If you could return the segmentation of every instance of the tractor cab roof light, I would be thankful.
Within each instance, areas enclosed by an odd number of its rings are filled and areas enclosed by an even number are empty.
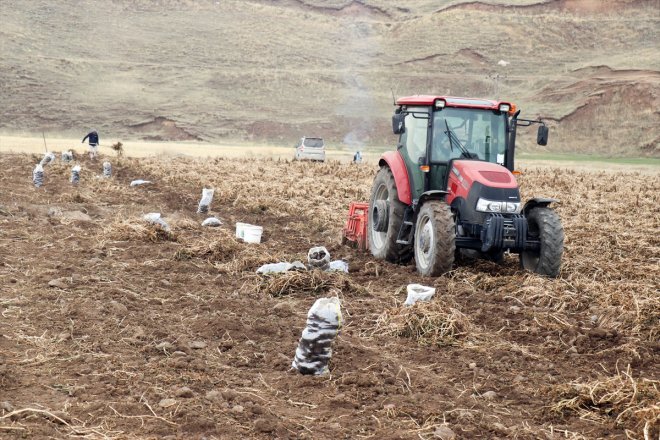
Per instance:
[[[502,112],[507,113],[512,116],[514,115],[517,110],[517,106],[515,104],[511,103],[500,103],[498,107],[498,110]]]
[[[446,105],[446,101],[443,99],[437,99],[435,102],[435,108],[440,109],[444,108]]]

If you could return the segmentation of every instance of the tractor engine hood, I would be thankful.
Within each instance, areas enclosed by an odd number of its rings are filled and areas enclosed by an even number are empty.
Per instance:
[[[484,161],[470,160],[453,160],[452,165],[451,174],[461,182],[465,186],[471,187],[475,181],[485,186],[493,188],[518,188],[518,184],[514,175],[506,168],[500,165]]]
[[[475,160],[454,160],[449,174],[447,202],[459,212],[461,220],[474,224],[483,225],[491,212],[514,214],[519,213],[520,197],[518,184],[513,174],[504,167],[493,163]],[[480,201],[487,203],[499,204],[500,211],[486,211],[478,206]],[[501,203],[505,203],[507,207],[511,205],[514,209],[501,211]]]

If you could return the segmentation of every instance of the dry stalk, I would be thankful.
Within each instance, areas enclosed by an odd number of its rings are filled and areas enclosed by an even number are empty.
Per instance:
[[[555,387],[554,392],[559,400],[551,407],[552,411],[563,414],[574,412],[578,414],[583,418],[604,421],[608,419],[613,420],[620,426],[632,426],[641,433],[645,426],[659,426],[660,418],[660,380],[633,377],[630,365],[625,371],[617,371],[617,375],[588,382],[575,381]],[[656,438],[660,431],[656,427]]]
[[[384,333],[401,337],[412,338],[422,345],[453,345],[473,331],[473,327],[467,316],[457,309],[439,301],[419,302],[410,307],[402,306],[392,308],[384,312],[378,319],[375,329],[375,333]]]
[[[187,244],[175,252],[174,259],[178,261],[183,261],[197,258],[212,263],[225,261],[233,258],[243,247],[231,234],[225,231],[219,232],[221,236],[219,238],[215,237],[212,239],[202,236],[198,237],[192,242]]]
[[[261,293],[266,293],[275,297],[298,294],[312,295],[334,291],[334,293],[351,294],[360,294],[364,295],[368,294],[367,290],[363,287],[353,282],[350,278],[343,274],[339,273],[328,273],[315,270],[314,271],[292,272],[261,278],[258,286],[257,291]]]
[[[112,223],[103,229],[102,234],[105,239],[117,241],[143,241],[150,242],[173,241],[177,241],[177,235],[170,231],[166,231],[158,225],[147,224],[142,220],[129,219],[131,220],[119,220]]]

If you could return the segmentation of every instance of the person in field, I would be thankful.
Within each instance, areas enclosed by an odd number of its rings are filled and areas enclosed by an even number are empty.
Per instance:
[[[353,163],[357,163],[358,164],[362,162],[362,156],[360,151],[357,151],[354,155],[353,159]]]
[[[89,138],[89,146],[90,150],[89,153],[90,159],[95,159],[97,155],[99,143],[99,136],[96,130],[90,132],[83,138],[82,143]]]

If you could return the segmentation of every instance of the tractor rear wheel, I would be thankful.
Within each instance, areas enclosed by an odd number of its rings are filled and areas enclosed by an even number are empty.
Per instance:
[[[528,239],[537,240],[541,243],[539,250],[525,250],[520,253],[520,261],[523,268],[530,271],[553,278],[559,275],[563,250],[564,234],[560,219],[557,213],[552,209],[545,207],[537,207],[530,210],[527,216],[528,226]]]
[[[369,208],[368,221],[368,234],[369,248],[374,257],[396,263],[407,263],[412,257],[411,246],[398,244],[397,239],[403,220],[406,205],[399,200],[394,177],[389,167],[382,167],[378,172],[374,180]]]
[[[455,240],[456,236],[454,219],[450,208],[444,201],[432,200],[423,204],[418,214],[415,229],[414,247],[415,261],[418,272],[424,276],[433,277],[438,276],[450,270],[454,262],[455,252]]]

